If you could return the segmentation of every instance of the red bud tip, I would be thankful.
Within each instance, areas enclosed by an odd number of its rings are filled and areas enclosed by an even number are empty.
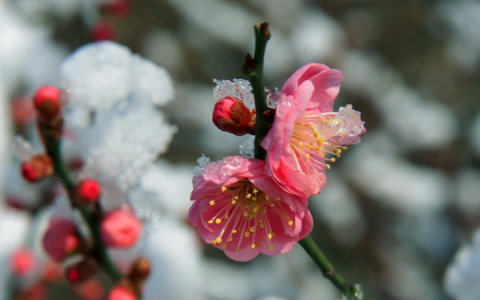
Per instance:
[[[217,102],[214,107],[212,120],[219,129],[239,136],[247,134],[247,133],[254,134],[255,130],[255,118],[256,116],[253,110],[252,111],[241,101],[237,99],[229,97],[226,97]]]
[[[100,184],[96,181],[92,179],[86,179],[79,184],[77,188],[76,193],[80,201],[89,203],[93,203],[97,202],[101,193],[101,188]]]
[[[99,22],[93,26],[91,33],[93,42],[94,41],[113,40],[115,39],[115,33],[114,29],[109,23],[103,22]]]
[[[14,274],[18,276],[23,276],[29,273],[33,268],[35,263],[35,259],[34,255],[32,251],[28,249],[21,249],[17,251],[16,251],[11,258],[11,269]]]
[[[21,172],[24,179],[31,183],[35,183],[39,181],[52,175],[53,173],[53,163],[49,156],[43,155],[36,155],[31,160],[23,162],[21,168]]]
[[[106,300],[135,300],[136,298],[134,294],[130,291],[123,287],[119,286],[113,288]]]
[[[61,106],[60,97],[60,93],[58,89],[52,86],[45,86],[39,89],[38,89],[34,96],[34,104],[37,111],[39,115],[48,120],[52,119],[59,114]]]

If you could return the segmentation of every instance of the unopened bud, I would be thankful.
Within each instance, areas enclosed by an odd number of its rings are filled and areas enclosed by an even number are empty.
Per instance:
[[[115,32],[114,29],[109,23],[105,22],[99,22],[93,26],[91,33],[92,39],[94,41],[114,40],[115,36]]]
[[[78,186],[76,190],[76,198],[79,202],[84,203],[96,203],[98,200],[100,196],[101,192],[101,188],[100,184],[96,181],[92,179],[84,179]]]
[[[75,288],[76,292],[81,296],[83,300],[99,300],[103,299],[105,291],[103,286],[101,282],[94,278],[92,279],[87,281],[80,285]]]
[[[53,163],[51,159],[46,155],[38,155],[31,158],[30,160],[23,162],[21,169],[22,175],[28,182],[34,183],[51,176],[53,173]]]
[[[122,286],[117,286],[113,288],[106,300],[135,300],[136,298],[135,294],[127,288],[126,288]]]
[[[80,252],[82,248],[82,241],[75,224],[73,221],[67,219],[55,218],[51,220],[48,228],[43,237],[43,246],[48,255],[54,260],[58,262],[62,262],[70,255]]]
[[[98,270],[98,266],[93,260],[89,259],[85,259],[79,262],[78,262],[66,267],[65,272],[65,277],[71,284],[75,285],[84,282],[92,277],[96,274]]]
[[[131,211],[126,211],[119,208],[108,213],[105,217],[101,225],[101,234],[102,240],[107,247],[114,248],[124,248],[132,246],[137,240],[141,231],[141,223],[134,215]]]
[[[218,101],[215,105],[212,119],[214,123],[219,129],[239,136],[247,134],[255,134],[255,112],[250,110],[243,102],[235,98],[227,97]]]
[[[52,119],[59,114],[61,106],[60,97],[60,93],[58,89],[52,86],[45,86],[37,90],[34,97],[34,104],[37,111],[40,116],[47,120],[51,120]]]
[[[15,252],[11,258],[11,267],[12,273],[18,276],[24,276],[31,272],[33,268],[35,263],[35,259],[34,255],[32,251],[28,249],[20,249]]]
[[[146,279],[150,273],[151,269],[150,263],[148,259],[144,257],[138,257],[133,264],[128,276],[132,281],[141,281]]]

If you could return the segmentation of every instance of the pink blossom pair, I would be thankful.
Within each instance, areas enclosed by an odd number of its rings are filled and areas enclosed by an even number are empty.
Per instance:
[[[320,193],[321,188],[326,184],[325,172],[348,145],[359,141],[360,137],[365,131],[359,112],[352,110],[351,105],[341,108],[337,114],[333,112],[334,100],[338,94],[343,77],[340,71],[332,69],[322,64],[310,63],[297,70],[286,82],[279,94],[273,125],[262,141],[262,145],[267,151],[267,161],[236,156],[226,158],[222,161],[205,165],[193,179],[193,191],[190,199],[195,201],[189,212],[189,219],[192,225],[198,228],[198,232],[204,241],[224,251],[229,258],[239,261],[249,261],[261,253],[272,255],[287,252],[301,239],[309,235],[313,227],[313,220],[307,208],[308,196]]]

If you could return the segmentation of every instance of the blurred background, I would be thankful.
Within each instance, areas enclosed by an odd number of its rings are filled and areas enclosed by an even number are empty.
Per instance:
[[[201,152],[215,161],[238,153],[238,146],[247,137],[238,137],[219,131],[211,121],[214,79],[246,78],[241,69],[246,52],[254,52],[253,24],[269,21],[272,35],[267,47],[265,66],[266,87],[277,88],[297,69],[309,62],[319,62],[341,71],[345,77],[335,108],[351,103],[362,115],[367,131],[359,145],[350,147],[327,173],[328,183],[320,195],[311,197],[309,206],[315,220],[313,237],[340,272],[351,282],[360,283],[371,298],[386,300],[433,300],[452,299],[443,286],[445,271],[460,246],[469,241],[480,222],[480,100],[480,1],[463,1],[288,0],[65,0],[2,0],[0,5],[0,153],[3,175],[0,186],[4,204],[0,213],[0,261],[7,262],[12,253],[23,244],[31,216],[18,203],[37,203],[39,198],[50,197],[44,188],[28,186],[18,174],[19,166],[8,149],[13,136],[31,131],[33,116],[30,99],[37,88],[46,84],[59,85],[61,61],[78,47],[96,40],[112,39],[164,67],[174,80],[175,99],[163,109],[166,118],[178,128],[168,151],[156,163],[156,172],[141,183],[155,193],[152,204],[159,213],[147,239],[154,240],[154,247],[140,247],[151,256],[154,271],[148,282],[146,299],[200,299],[223,300],[268,299],[335,300],[339,295],[299,246],[289,253],[273,257],[261,256],[248,264],[229,261],[221,251],[203,244],[186,220],[190,201],[192,169]],[[49,288],[48,299],[101,299],[101,295],[94,298],[60,281]],[[9,278],[9,271],[1,269],[1,281]]]

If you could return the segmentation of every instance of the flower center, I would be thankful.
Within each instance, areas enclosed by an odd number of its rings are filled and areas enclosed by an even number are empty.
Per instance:
[[[284,208],[285,204],[281,197],[273,199],[263,192],[259,190],[247,179],[243,179],[229,186],[221,188],[221,192],[215,193],[216,199],[210,201],[209,203],[214,213],[209,217],[207,223],[213,226],[212,230],[220,233],[216,239],[211,241],[212,245],[216,246],[221,244],[222,249],[226,249],[229,243],[233,243],[237,253],[247,241],[252,249],[259,247],[264,243],[268,243],[268,249],[273,251],[274,247],[271,242],[275,235],[271,220],[272,213],[294,228],[296,226],[292,220],[293,215]],[[219,228],[215,226],[222,226]]]

